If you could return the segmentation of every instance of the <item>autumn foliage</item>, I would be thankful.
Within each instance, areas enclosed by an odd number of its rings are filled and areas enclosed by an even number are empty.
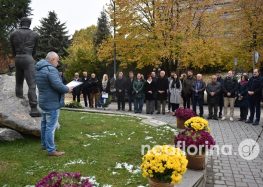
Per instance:
[[[113,59],[112,50],[114,40],[117,47],[117,60],[121,62],[120,66],[124,68],[131,64],[136,64],[138,69],[147,66],[153,66],[178,67],[184,69],[190,67],[200,69],[207,67],[217,67],[232,68],[234,64],[232,59],[238,58],[238,66],[243,69],[249,69],[252,59],[252,51],[255,49],[262,53],[263,13],[263,1],[259,0],[253,0],[249,1],[243,0],[236,0],[228,1],[220,0],[216,1],[212,0],[204,0],[200,1],[192,0],[132,0],[115,0],[115,13],[111,2],[108,6],[108,13],[113,27],[114,18],[116,22],[116,34],[115,38],[111,37],[104,41],[98,52],[99,59],[112,63]]]

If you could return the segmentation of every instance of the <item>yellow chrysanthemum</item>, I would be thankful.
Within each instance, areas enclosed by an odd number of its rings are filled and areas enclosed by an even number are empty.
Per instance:
[[[186,168],[188,161],[186,158],[185,154],[178,148],[176,148],[172,146],[166,145],[162,145],[164,146],[157,146],[152,149],[143,157],[143,161],[141,166],[142,172],[143,177],[147,177],[154,178],[156,173],[160,174],[164,174],[165,176],[165,171],[169,170],[173,170],[171,177],[170,175],[171,181],[171,182],[175,184],[180,182],[182,179],[182,175],[186,172]]]
[[[191,128],[195,130],[196,131],[205,130],[209,131],[209,126],[207,125],[209,125],[208,121],[203,118],[199,117],[193,117],[191,118],[184,123],[185,127]]]

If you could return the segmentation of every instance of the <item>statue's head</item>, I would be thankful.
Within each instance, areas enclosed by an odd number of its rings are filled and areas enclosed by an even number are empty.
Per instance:
[[[29,28],[31,24],[31,19],[27,17],[23,17],[22,19],[21,17],[20,26],[20,27],[25,28]]]

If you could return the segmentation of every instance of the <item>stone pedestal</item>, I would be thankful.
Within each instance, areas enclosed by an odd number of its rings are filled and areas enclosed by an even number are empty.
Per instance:
[[[9,128],[19,132],[23,134],[28,134],[36,136],[40,136],[40,122],[41,118],[33,118],[29,115],[30,109],[30,108],[27,97],[27,90],[28,88],[25,82],[24,87],[24,97],[23,99],[15,97],[15,76],[1,75],[0,80],[0,126]]]

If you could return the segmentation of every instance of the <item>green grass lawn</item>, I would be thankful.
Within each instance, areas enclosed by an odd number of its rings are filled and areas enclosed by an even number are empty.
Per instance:
[[[174,132],[168,127],[155,128],[141,123],[139,119],[128,117],[114,116],[76,112],[62,111],[60,119],[61,128],[56,133],[56,142],[58,149],[66,152],[65,156],[56,158],[52,157],[48,157],[46,152],[40,149],[40,140],[32,137],[27,137],[23,140],[7,143],[0,142],[0,186],[16,186],[34,185],[40,179],[52,171],[75,172],[81,172],[82,176],[94,176],[97,182],[102,186],[107,184],[115,187],[147,185],[147,180],[142,177],[138,171],[141,161],[141,145],[172,144]],[[125,168],[123,162],[133,166],[132,172]]]

